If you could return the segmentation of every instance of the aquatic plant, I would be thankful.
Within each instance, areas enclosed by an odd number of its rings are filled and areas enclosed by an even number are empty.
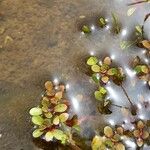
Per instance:
[[[122,84],[123,80],[124,80],[125,76],[122,71],[122,68],[120,67],[116,67],[112,66],[112,59],[109,57],[105,57],[102,62],[98,62],[100,61],[97,59],[98,58],[93,56],[91,57],[87,60],[87,65],[89,65],[90,66],[93,73],[92,77],[94,80],[95,81],[100,83],[104,83],[104,84],[108,83],[108,81],[112,80],[115,84],[119,85]]]
[[[148,85],[149,87],[150,85],[150,66],[142,62],[140,58],[137,56],[137,58],[136,56],[132,62],[132,64],[131,64],[133,68],[136,73],[136,75],[137,75],[139,79],[144,80]]]
[[[121,136],[123,136],[124,129],[122,127],[118,127],[114,130],[109,126],[105,126],[104,128],[103,135],[101,136],[96,135],[93,139],[91,144],[92,150],[103,150],[107,149],[118,150],[125,150],[125,146],[123,142],[122,141]]]
[[[132,132],[135,139],[136,143],[138,147],[142,147],[144,145],[144,141],[145,143],[146,141],[149,137],[150,135],[148,129],[148,125],[147,127],[146,123],[141,120],[140,120],[136,122],[135,125],[135,130],[132,131],[134,132]]]
[[[82,27],[82,32],[87,33],[91,33],[91,30],[89,26],[85,25]]]
[[[70,144],[75,145],[75,142],[72,137],[72,133],[75,131],[79,130],[78,120],[76,115],[75,114],[72,118],[69,112],[69,101],[67,101],[64,97],[65,86],[63,85],[54,86],[52,82],[48,80],[45,84],[45,93],[41,100],[39,105],[36,107],[31,108],[29,112],[31,116],[31,120],[34,125],[34,130],[32,134],[34,138],[36,138],[40,137],[48,142],[51,141],[58,141],[62,143],[60,144]]]
[[[121,30],[121,24],[117,15],[118,14],[112,13],[112,33],[119,34]],[[97,22],[98,22],[99,27],[103,28],[107,26],[108,23],[107,22],[105,18],[104,17],[100,17]],[[92,29],[88,26],[90,25],[85,25],[85,24],[81,27],[81,31],[86,34],[92,33]]]
[[[137,121],[133,122],[134,128],[133,130],[126,130],[121,126],[117,126],[117,124],[113,130],[113,128],[109,126],[105,126],[102,135],[96,135],[93,139],[91,144],[92,150],[103,150],[107,149],[118,150],[125,150],[127,147],[125,143],[124,139],[131,139],[135,140],[136,143],[138,148],[144,147],[143,146],[144,144],[148,144],[149,145],[150,136],[149,129],[150,125],[149,124],[149,120],[145,121],[139,120],[137,118]]]
[[[111,81],[117,85],[120,86],[128,100],[131,106],[130,108],[131,109],[131,113],[134,115],[136,115],[136,107],[132,102],[125,89],[122,84],[125,78],[125,74],[124,74],[122,69],[121,67],[117,67],[112,64],[112,59],[109,57],[108,56],[103,59],[103,61],[99,61],[97,57],[93,56],[90,56],[87,61],[87,65],[90,66],[92,73],[93,73],[92,76],[93,81],[98,85],[98,90],[97,90],[94,92],[95,98],[96,99],[99,101],[100,101],[100,105],[98,108],[99,112],[103,114],[108,114],[113,113],[110,111],[110,107],[113,106],[119,107],[122,108],[122,106],[117,105],[112,103],[111,100],[107,99],[107,91],[104,86],[109,82],[107,81]],[[125,107],[124,108],[130,109],[129,108]]]
[[[100,17],[99,21],[98,22],[101,28],[104,28],[107,24],[106,19],[104,17]]]

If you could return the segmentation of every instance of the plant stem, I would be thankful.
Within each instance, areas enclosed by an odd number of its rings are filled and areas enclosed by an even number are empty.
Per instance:
[[[139,4],[149,2],[147,0],[143,0],[141,1],[135,2],[127,4],[129,6]]]
[[[73,150],[81,150],[77,145],[73,144],[70,143],[70,148]]]
[[[121,84],[121,87],[129,102],[132,106],[134,106],[129,96],[128,95],[128,94],[123,86]]]
[[[129,109],[130,108],[126,107],[114,104],[110,104],[113,106],[121,108]]]

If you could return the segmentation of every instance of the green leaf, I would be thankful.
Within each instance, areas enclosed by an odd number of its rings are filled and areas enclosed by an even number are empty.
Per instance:
[[[47,112],[49,113],[45,113],[45,117],[47,118],[51,118],[52,116],[51,112]]]
[[[149,68],[145,65],[142,65],[141,70],[143,73],[147,74],[149,72]]]
[[[44,97],[42,101],[42,105],[45,106],[47,106],[48,107],[50,103],[49,104],[49,99],[46,97]]]
[[[99,91],[95,91],[94,95],[95,95],[96,100],[102,100],[103,98],[103,96],[101,92]]]
[[[61,122],[66,122],[68,120],[69,116],[69,114],[67,113],[62,113],[59,117],[59,118]]]
[[[117,34],[120,33],[121,29],[121,28],[118,17],[117,16],[115,13],[112,13],[113,23],[114,32]]]
[[[36,125],[42,125],[44,121],[44,119],[40,116],[33,116],[32,118],[32,122]]]
[[[58,105],[54,107],[54,111],[57,112],[61,112],[59,113],[66,111],[67,109],[67,105],[63,104],[58,104]]]
[[[99,83],[99,76],[98,78],[97,74],[94,73],[92,76],[92,80],[96,83]]]
[[[136,32],[142,35],[143,33],[142,27],[138,25],[139,26],[135,26]]]
[[[48,106],[44,105],[42,108],[42,110],[45,114],[46,113],[50,110],[48,110]]]
[[[34,138],[36,138],[40,137],[43,133],[44,132],[38,129],[35,130],[35,132],[34,130],[32,134]]]
[[[107,149],[103,143],[104,142],[103,137],[97,136],[96,135],[93,139],[91,144],[92,150],[98,150],[102,149],[103,150]]]
[[[42,109],[38,107],[33,107],[35,108],[30,109],[29,113],[31,114],[29,115],[36,116],[37,116],[42,114]]]
[[[90,28],[86,25],[85,24],[82,28],[82,31],[85,33],[90,33],[91,32]]]
[[[109,139],[108,138],[105,142],[105,144],[107,147],[112,148],[113,146],[113,142]]]
[[[107,90],[103,87],[99,87],[101,88],[99,90],[102,95],[106,95],[107,94]]]
[[[109,69],[109,65],[105,64],[103,64],[100,68],[100,72],[104,73]]]
[[[55,116],[53,120],[53,124],[56,125],[60,124],[59,123],[59,116]]]
[[[118,73],[118,69],[116,68],[112,68],[108,70],[107,74],[111,76],[119,74]]]
[[[54,129],[52,132],[53,136],[58,140],[62,140],[62,139],[64,136],[64,132],[58,129]]]
[[[87,61],[87,64],[91,66],[94,65],[96,65],[98,63],[98,59],[95,57],[94,56],[90,57]]]
[[[49,131],[49,133],[48,131],[45,135],[45,140],[48,142],[53,140],[53,133]]]
[[[91,68],[92,71],[97,73],[100,72],[100,66],[96,65],[93,65]]]
[[[142,66],[141,65],[137,65],[134,69],[136,72],[138,74],[142,72],[142,68],[141,70]]]
[[[104,18],[102,16],[99,20],[100,27],[104,28],[102,27],[106,26],[107,23],[106,22]]]

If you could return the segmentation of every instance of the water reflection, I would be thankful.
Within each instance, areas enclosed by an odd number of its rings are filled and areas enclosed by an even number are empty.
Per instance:
[[[85,128],[93,132],[97,131],[105,125],[109,123],[113,126],[118,123],[121,124],[124,122],[123,126],[134,128],[130,124],[127,126],[130,120],[134,120],[134,118],[128,116],[124,117],[119,108],[114,107],[112,108],[113,114],[106,116],[99,114],[97,107],[98,104],[94,98],[93,93],[97,87],[89,82],[89,77],[79,69],[84,67],[85,60],[83,58],[90,55],[103,57],[103,55],[108,54],[117,64],[123,68],[127,76],[124,86],[134,103],[138,106],[139,110],[138,117],[142,119],[150,119],[150,112],[149,108],[143,107],[144,103],[150,102],[150,93],[145,83],[137,78],[131,68],[129,62],[137,55],[143,57],[144,62],[149,63],[149,59],[145,56],[146,51],[136,47],[132,47],[124,51],[120,49],[120,40],[130,38],[132,39],[132,36],[135,24],[143,24],[143,18],[148,11],[149,13],[149,6],[139,5],[137,11],[131,17],[127,17],[127,13],[128,7],[126,5],[130,0],[122,1],[124,0],[101,1],[93,0],[92,2],[76,1],[66,1],[56,2],[53,4],[52,0],[48,6],[52,9],[46,9],[40,6],[35,2],[31,1],[31,4],[29,2],[24,5],[14,2],[19,9],[19,18],[15,18],[15,23],[11,23],[18,11],[13,4],[13,8],[8,9],[7,2],[3,1],[1,7],[9,11],[5,13],[7,18],[2,24],[7,24],[9,30],[5,33],[11,33],[17,42],[6,49],[6,51],[1,52],[1,59],[4,66],[1,70],[2,74],[6,72],[5,79],[3,75],[1,75],[1,79],[11,82],[16,82],[15,86],[4,84],[1,85],[2,92],[0,96],[1,110],[1,119],[0,126],[4,135],[1,139],[0,149],[15,149],[17,144],[19,149],[21,149],[22,145],[27,149],[36,149],[30,141],[31,134],[27,134],[31,128],[27,112],[29,108],[38,103],[39,97],[35,99],[36,95],[42,91],[44,85],[38,81],[43,82],[50,78],[49,75],[53,74],[52,78],[55,84],[58,85],[58,83],[63,81],[66,85],[67,92],[66,94],[71,103],[73,111],[77,112],[80,119],[82,119],[82,129],[86,136]],[[82,14],[86,15],[86,20],[88,20],[89,13],[94,16],[101,13],[103,14],[103,11],[105,11],[106,20],[108,24],[104,29],[99,29],[93,19],[89,21],[90,27],[93,32],[92,34],[88,36],[81,32],[75,30],[75,19]],[[110,83],[106,86],[109,92],[109,97],[117,104],[125,106],[129,106],[127,99],[121,89],[112,83]],[[116,36],[111,33],[111,12],[116,12],[122,23],[123,28],[120,34]],[[49,49],[49,41],[53,40],[60,44],[51,47]],[[33,14],[38,14],[35,21],[31,14],[33,3],[35,3],[34,6]],[[135,144],[130,141],[126,141],[129,146],[134,145],[131,149],[135,149]],[[18,30],[22,31],[23,37],[17,37]],[[148,31],[150,26],[148,22],[146,22],[145,31]],[[31,5],[27,9],[23,10],[26,5]],[[149,37],[150,36],[149,32],[146,32],[145,36]],[[39,41],[33,44],[32,44],[35,40],[39,39]],[[21,83],[24,88],[19,88]],[[150,148],[145,145],[144,148],[148,149]],[[22,18],[29,18],[29,20],[25,20]],[[81,68],[76,67],[77,63]],[[24,16],[27,12],[28,17]],[[50,13],[50,17],[46,15]],[[32,40],[30,37],[34,35]],[[23,45],[27,45],[27,47],[23,47]],[[30,59],[26,61],[27,57]],[[46,69],[48,71],[45,75]],[[143,98],[141,101],[141,94]],[[13,46],[17,45],[17,48]],[[21,26],[16,26],[21,24]]]

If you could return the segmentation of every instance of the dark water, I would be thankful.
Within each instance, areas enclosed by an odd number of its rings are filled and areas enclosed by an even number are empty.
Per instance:
[[[144,82],[138,79],[132,71],[129,63],[134,56],[140,55],[148,65],[150,62],[144,55],[144,49],[133,47],[127,50],[122,51],[119,46],[120,40],[125,39],[132,38],[132,33],[136,24],[142,24],[144,16],[150,11],[150,4],[147,5],[143,4],[136,6],[137,10],[132,16],[128,17],[127,12],[128,8],[125,3],[132,1],[114,0],[75,0],[32,0],[28,1],[24,0],[0,0],[0,28],[5,30],[0,36],[0,95],[0,149],[5,150],[40,150],[39,144],[35,144],[31,138],[32,127],[28,113],[30,108],[38,104],[43,88],[44,83],[47,79],[56,82],[62,82],[66,84],[67,88],[67,95],[71,102],[73,110],[81,117],[90,116],[94,114],[94,116],[85,121],[86,123],[82,124],[83,132],[84,136],[88,136],[108,123],[113,125],[124,121],[128,122],[129,120],[121,114],[119,109],[114,109],[112,114],[107,116],[100,115],[97,111],[96,104],[93,94],[96,85],[90,83],[90,77],[86,74],[85,61],[89,55],[96,55],[100,57],[106,53],[110,55],[118,65],[123,67],[127,75],[127,79],[123,84],[134,103],[139,103],[138,106],[142,109],[137,116],[142,119],[150,119],[150,109],[143,110],[140,103],[141,99],[149,101],[150,93]],[[116,12],[119,16],[122,26],[122,31],[120,35],[114,36],[110,31],[109,26],[102,30],[96,26],[96,18],[102,15],[106,17],[109,23],[111,20],[111,12]],[[128,102],[124,94],[120,88],[111,83],[106,86],[113,101],[119,105],[123,105],[128,106]],[[86,22],[92,27],[93,33],[87,37],[79,31],[79,27]],[[150,19],[145,24],[146,37],[150,38]],[[84,129],[90,129],[91,132],[85,134]],[[7,36],[13,39],[5,42]],[[130,149],[134,149],[134,144],[132,143],[133,147]],[[50,145],[49,150],[53,149]]]

